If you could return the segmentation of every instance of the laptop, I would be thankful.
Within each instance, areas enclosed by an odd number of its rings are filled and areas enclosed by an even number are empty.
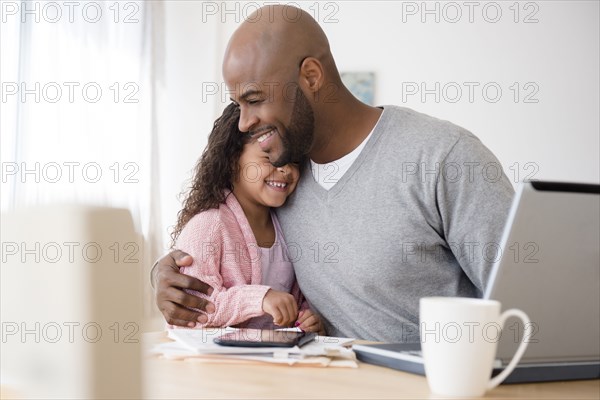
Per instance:
[[[517,189],[501,241],[502,254],[492,268],[484,298],[501,301],[503,309],[518,308],[526,312],[532,321],[533,331],[526,351],[518,366],[504,383],[535,382],[600,378],[600,185],[535,181],[521,182]],[[423,375],[425,371],[419,343],[388,343],[382,344],[352,346],[360,361]],[[524,327],[517,319],[509,319],[505,325],[498,347],[493,375],[500,373],[510,360],[523,337]]]

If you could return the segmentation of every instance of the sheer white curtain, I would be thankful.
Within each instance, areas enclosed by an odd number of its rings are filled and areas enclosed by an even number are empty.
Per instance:
[[[155,113],[155,92],[160,89],[162,54],[162,2],[153,1],[107,2],[20,2],[3,2],[1,41],[2,94],[1,127],[2,186],[1,203],[3,211],[17,207],[58,202],[78,203],[128,208],[131,212],[138,230],[144,237],[143,263],[146,270],[163,246],[165,236],[160,217],[157,139]]]

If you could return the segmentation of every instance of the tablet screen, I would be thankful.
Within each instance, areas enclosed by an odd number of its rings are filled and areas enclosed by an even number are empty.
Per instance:
[[[262,346],[285,347],[292,347],[298,345],[301,339],[307,335],[303,332],[287,331],[264,330],[256,329],[242,329],[225,334],[215,339],[215,343],[223,345],[236,346]]]

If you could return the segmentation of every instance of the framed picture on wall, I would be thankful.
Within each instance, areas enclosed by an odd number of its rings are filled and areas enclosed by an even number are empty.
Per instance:
[[[375,77],[375,72],[341,72],[341,78],[346,87],[350,90],[353,95],[363,102],[369,105],[374,105]]]

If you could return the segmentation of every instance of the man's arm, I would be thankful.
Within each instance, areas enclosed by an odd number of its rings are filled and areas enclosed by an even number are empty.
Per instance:
[[[461,174],[440,174],[437,185],[437,199],[444,226],[444,233],[448,244],[466,274],[483,295],[494,260],[500,255],[494,253],[506,249],[499,249],[501,238],[513,197],[514,191],[497,158],[476,137],[469,135],[463,135],[454,146],[444,161],[442,168],[447,165],[452,166],[449,171],[461,170]]]
[[[213,313],[215,309],[214,305],[206,300],[185,292],[184,289],[191,289],[209,295],[214,291],[209,285],[193,277],[179,273],[179,267],[191,265],[193,261],[191,256],[179,250],[174,250],[157,261],[152,270],[151,275],[152,284],[155,289],[155,300],[158,308],[164,316],[167,323],[179,326],[194,327],[197,322],[205,323],[209,320],[205,314],[196,312],[188,308],[194,308],[206,311],[208,313]]]

